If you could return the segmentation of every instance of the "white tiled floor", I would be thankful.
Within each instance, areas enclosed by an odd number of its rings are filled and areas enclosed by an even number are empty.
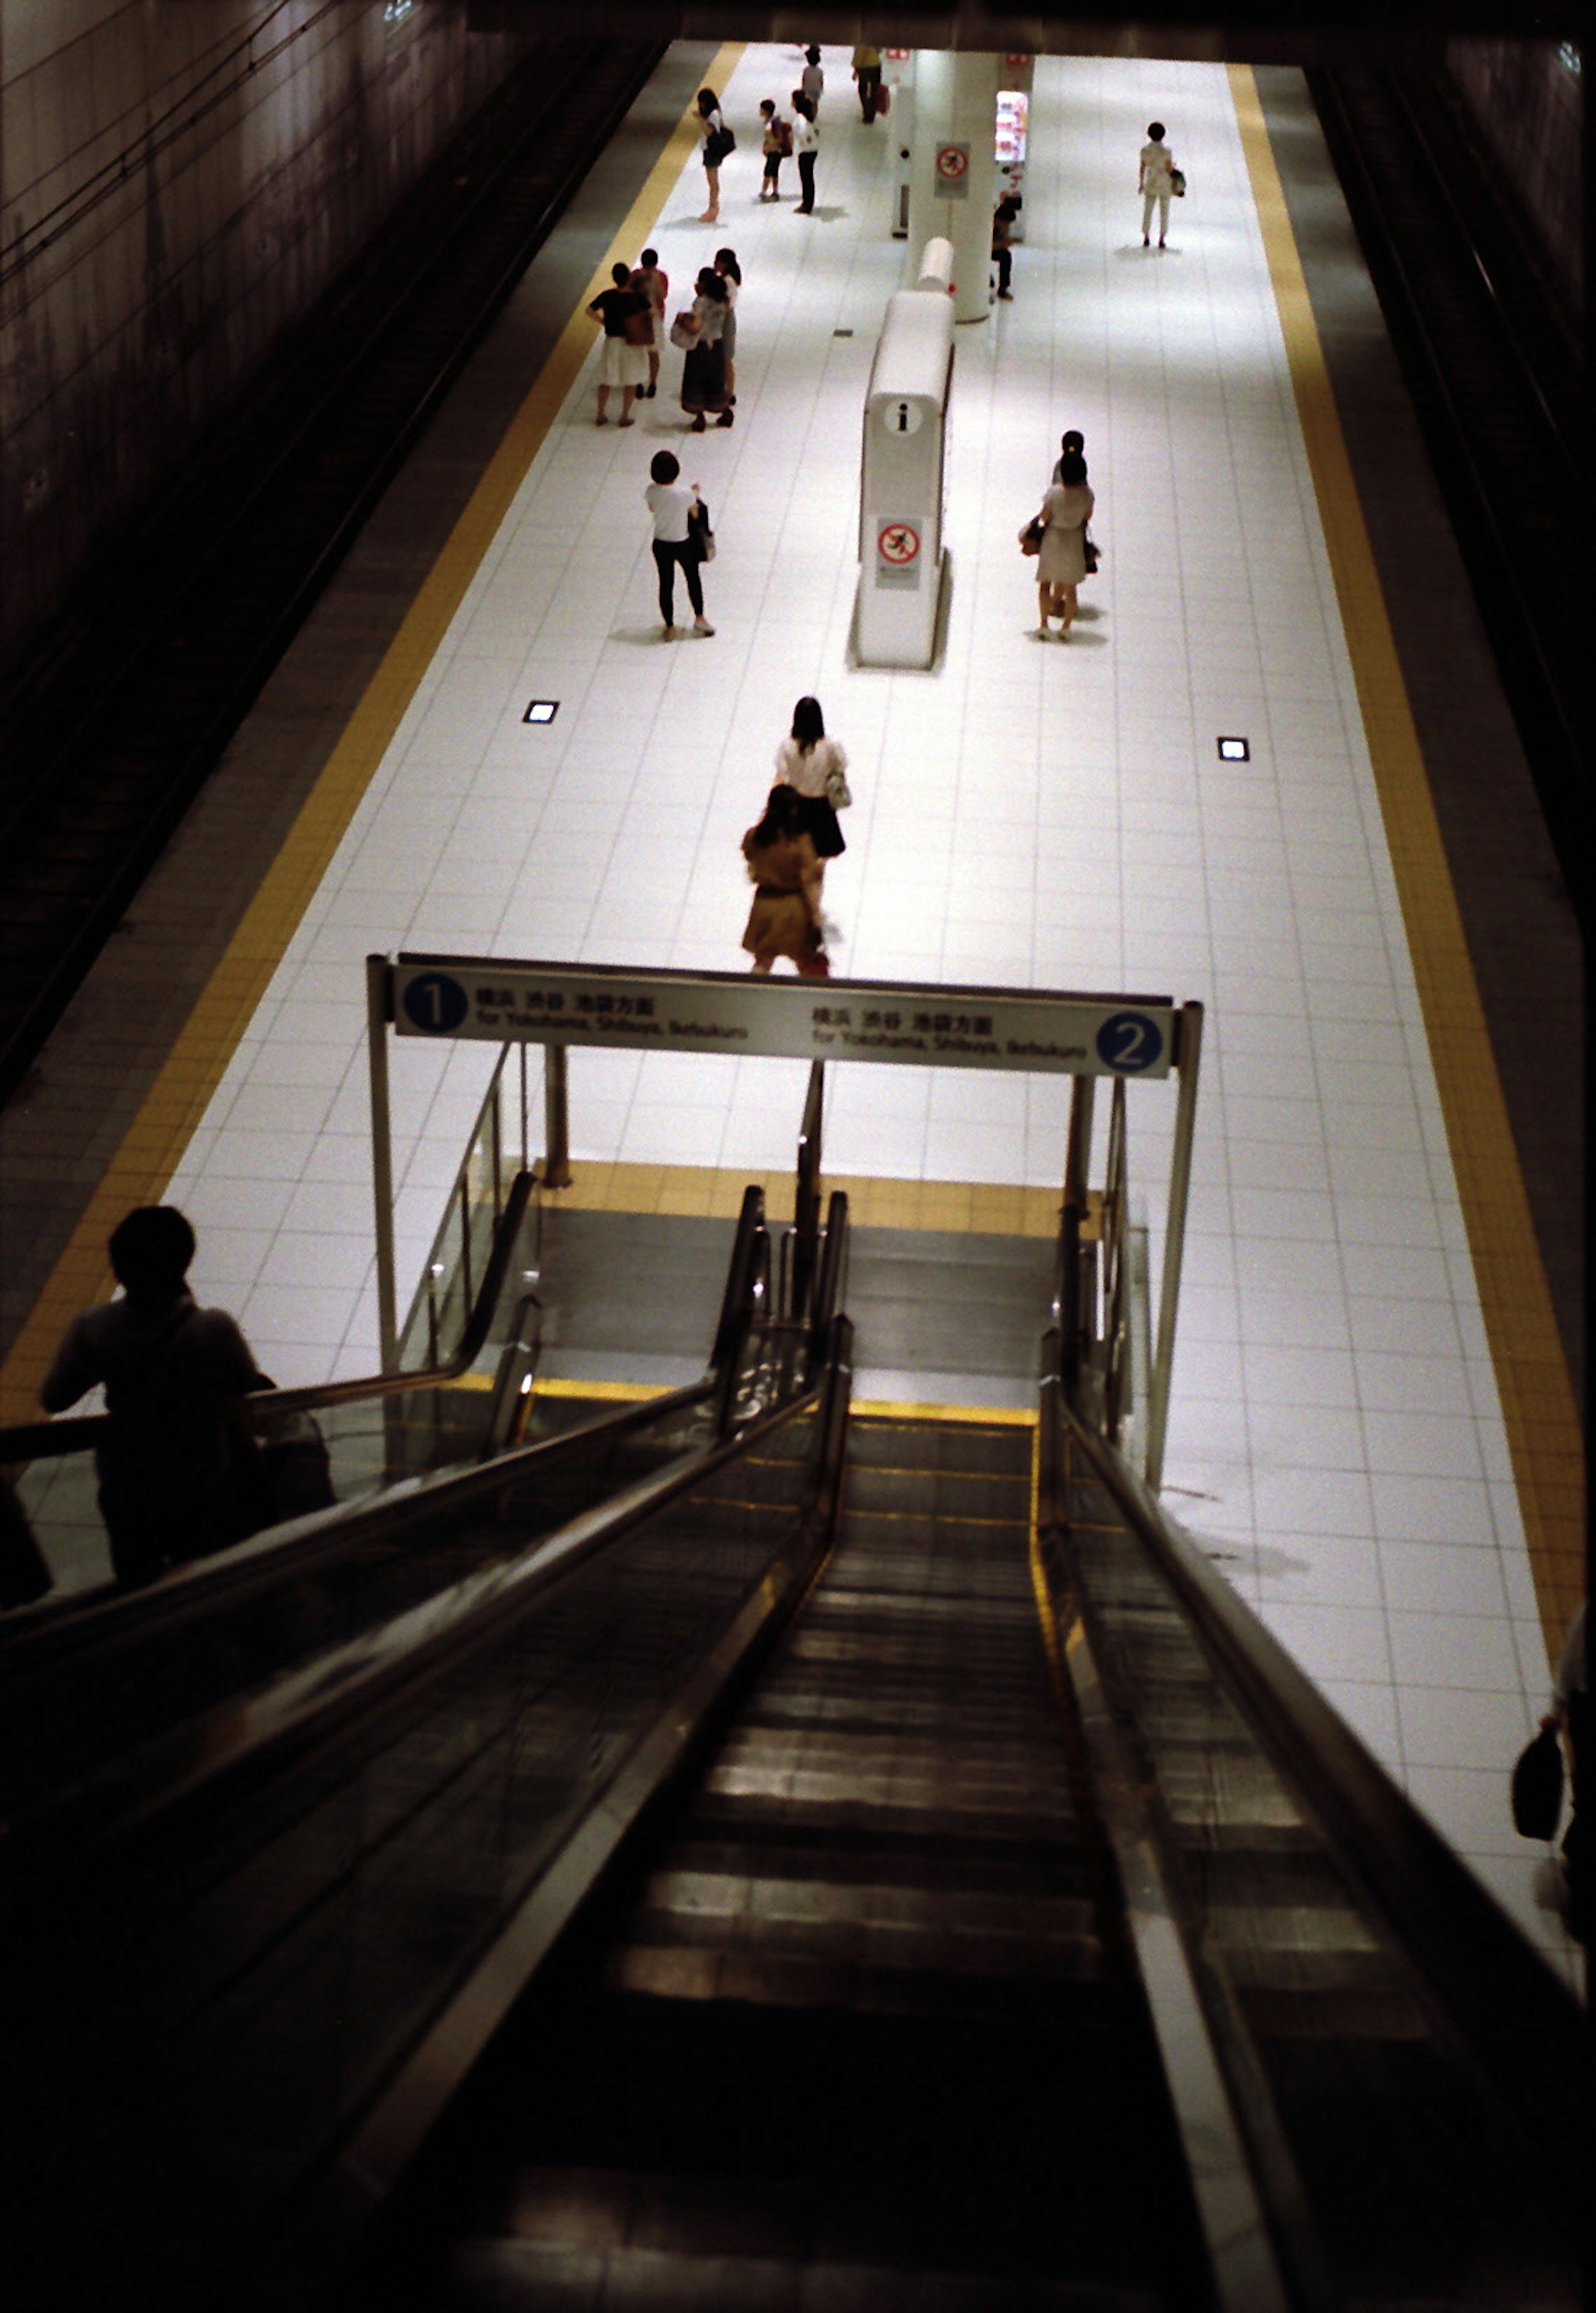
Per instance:
[[[1211,1007],[1169,1463],[1169,1499],[1375,1748],[1548,1948],[1559,1940],[1529,1893],[1534,1858],[1507,1824],[1504,1771],[1542,1704],[1548,1681],[1500,1415],[1382,827],[1225,74],[1219,67],[1048,58],[1037,65],[1026,225],[1013,304],[959,335],[947,509],[954,580],[946,664],[934,676],[849,670],[858,418],[876,330],[905,253],[889,236],[885,134],[864,129],[839,88],[826,109],[817,218],[756,205],[751,136],[727,168],[722,224],[696,224],[703,179],[691,163],[651,232],[678,286],[726,240],[743,261],[736,428],[689,441],[664,383],[635,432],[593,428],[591,370],[533,463],[172,1186],[202,1235],[199,1286],[237,1307],[265,1362],[286,1382],[374,1363],[361,955],[404,947],[735,969],[746,895],[738,849],[798,693],[814,690],[854,761],[848,851],[828,879],[844,971],[880,977],[1163,991]],[[1048,1183],[1057,1177],[1065,1104],[1061,1085],[853,1069],[834,1085],[826,1153],[837,1171]],[[785,1169],[805,1073],[797,1065],[579,1055],[572,1062],[574,1154]],[[475,1109],[490,1056],[402,1044],[394,1052],[401,1255],[419,1263]],[[1071,645],[1036,643],[1031,573],[1014,547],[1066,424],[1084,428],[1106,562]],[[641,488],[659,443],[675,445],[713,507],[722,551],[706,576],[714,642],[659,642]],[[1163,259],[1140,250],[1134,156],[1156,112],[1192,183]],[[1153,1086],[1133,1088],[1132,1159],[1157,1219],[1173,1099]],[[792,81],[787,51],[750,48],[724,96],[736,123]],[[1220,766],[1218,733],[1247,734],[1251,763]],[[553,727],[520,723],[532,695],[560,699]]]

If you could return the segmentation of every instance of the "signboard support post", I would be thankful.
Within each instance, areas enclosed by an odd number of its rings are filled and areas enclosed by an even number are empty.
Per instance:
[[[399,1368],[391,1145],[391,1117],[386,1033],[392,1016],[390,960],[383,954],[368,954],[366,960],[369,1071],[380,1368],[385,1375]]]
[[[1144,1476],[1154,1495],[1161,1488],[1190,1174],[1203,1018],[1202,1004],[1188,1001],[1179,1010],[1176,1044],[1179,1090],[1170,1173],[1171,1185],[1161,1282],[1158,1331],[1150,1393]]]
[[[569,1154],[567,1047],[563,1042],[549,1042],[545,1048],[545,1154],[539,1177],[544,1189],[563,1189],[572,1184]]]

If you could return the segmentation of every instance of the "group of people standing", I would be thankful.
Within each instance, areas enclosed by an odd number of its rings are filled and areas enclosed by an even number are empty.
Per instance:
[[[670,279],[660,265],[657,251],[645,249],[636,269],[618,261],[611,268],[611,286],[589,303],[588,315],[603,325],[603,342],[595,424],[607,426],[609,394],[618,388],[621,391],[620,426],[631,426],[634,400],[653,398],[657,391],[661,340]],[[726,428],[734,424],[736,322],[735,305],[743,276],[734,250],[723,246],[696,277],[693,304],[678,314],[670,330],[671,339],[686,352],[680,400],[695,431],[705,431],[709,412]]]

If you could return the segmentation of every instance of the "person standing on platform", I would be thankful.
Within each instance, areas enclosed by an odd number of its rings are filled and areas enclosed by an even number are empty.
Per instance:
[[[730,427],[735,419],[727,399],[723,334],[729,310],[726,299],[727,284],[713,267],[705,267],[697,277],[695,302],[685,321],[688,338],[681,387],[681,406],[692,418],[692,431],[706,431],[706,413],[716,412],[718,426]]]
[[[994,213],[991,245],[991,253],[997,268],[997,297],[1004,302],[1012,301],[1013,229],[1018,215],[1019,198],[1010,194],[1000,200]]]
[[[741,945],[753,956],[752,972],[768,975],[777,956],[788,957],[802,976],[828,978],[830,967],[823,945],[820,911],[820,865],[803,823],[801,798],[792,787],[779,784],[771,790],[761,822],[746,831],[741,845],[749,875],[757,887]]]
[[[782,160],[793,151],[793,131],[790,124],[778,114],[773,100],[763,100],[759,108],[762,124],[763,177],[759,198],[761,202],[779,200],[779,174]]]
[[[647,383],[640,391],[640,398],[655,398],[660,362],[660,333],[663,324],[669,289],[669,277],[660,267],[658,252],[651,248],[643,251],[638,267],[630,276],[629,286],[645,297],[650,312],[650,329],[647,345]]]
[[[802,823],[811,840],[823,875],[825,862],[842,854],[846,847],[837,812],[850,801],[846,780],[847,756],[838,742],[826,735],[822,709],[818,699],[806,695],[796,701],[790,734],[780,743],[776,756],[776,782],[794,790],[802,804]]]
[[[1165,249],[1170,201],[1174,187],[1175,160],[1165,143],[1166,130],[1162,121],[1150,122],[1147,131],[1148,142],[1140,152],[1138,188],[1143,196],[1142,246],[1150,247],[1150,228],[1155,202],[1159,211],[1159,249]]]
[[[715,92],[708,88],[700,89],[697,101],[698,125],[702,139],[701,158],[706,180],[706,207],[698,222],[712,223],[719,220],[719,168],[735,143],[723,119]]]
[[[644,494],[653,520],[653,552],[658,576],[658,594],[664,640],[675,640],[677,631],[674,620],[674,579],[680,567],[695,616],[695,632],[708,638],[715,631],[705,617],[699,557],[689,531],[689,516],[697,499],[697,489],[680,484],[680,464],[672,453],[662,451],[654,454],[650,466],[651,480]]]
[[[597,426],[608,425],[607,405],[611,387],[619,387],[622,394],[620,426],[628,427],[635,422],[630,413],[635,396],[646,381],[648,355],[640,333],[646,325],[652,337],[652,319],[646,296],[631,286],[631,271],[622,261],[611,267],[611,286],[599,295],[587,308],[588,316],[601,322],[604,333],[600,382],[597,391]]]
[[[853,76],[857,85],[863,119],[865,125],[872,125],[876,118],[881,88],[882,63],[880,48],[868,44],[859,44],[854,48],[852,58]]]
[[[812,215],[814,207],[814,172],[818,135],[813,102],[800,92],[794,95],[794,145],[802,187],[802,197],[794,214]]]
[[[125,1587],[144,1585],[166,1570],[241,1540],[255,1523],[241,1422],[241,1399],[268,1385],[233,1317],[222,1310],[199,1308],[186,1281],[197,1244],[192,1226],[175,1206],[145,1206],[131,1210],[110,1235],[108,1252],[121,1297],[82,1312],[70,1323],[39,1391],[45,1412],[61,1413],[96,1385],[104,1388],[108,1425],[96,1451],[100,1500],[116,1578]]]
[[[1087,575],[1084,540],[1085,525],[1094,508],[1094,496],[1086,481],[1086,462],[1076,453],[1062,457],[1057,470],[1063,479],[1049,486],[1037,518],[1043,526],[1038,568],[1039,614],[1038,638],[1047,638],[1050,615],[1060,619],[1059,640],[1066,640],[1078,608],[1077,585]]]
[[[734,251],[728,246],[716,251],[714,266],[724,290],[725,316],[721,333],[726,400],[729,412],[736,400],[735,380],[735,362],[737,334],[737,301],[742,280],[740,265]]]
[[[818,119],[818,109],[823,94],[825,77],[821,61],[821,50],[818,45],[811,45],[804,50],[805,63],[800,82],[800,89],[811,106],[811,119]]]

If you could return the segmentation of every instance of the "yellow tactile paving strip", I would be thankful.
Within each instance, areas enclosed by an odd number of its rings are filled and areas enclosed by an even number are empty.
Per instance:
[[[1252,70],[1232,65],[1229,75],[1403,914],[1491,1351],[1544,1627],[1554,1656],[1585,1587],[1583,1443],[1507,1113],[1399,664]]]
[[[685,118],[662,150],[444,546],[136,1116],[0,1370],[0,1426],[36,1419],[38,1386],[66,1324],[78,1309],[106,1296],[112,1283],[103,1248],[116,1222],[132,1207],[158,1200],[197,1128],[246,1029],[501,523],[592,345],[584,306],[609,281],[610,265],[631,255],[653,222],[697,141],[692,122]],[[723,45],[710,75],[722,86],[741,57],[743,43]]]

